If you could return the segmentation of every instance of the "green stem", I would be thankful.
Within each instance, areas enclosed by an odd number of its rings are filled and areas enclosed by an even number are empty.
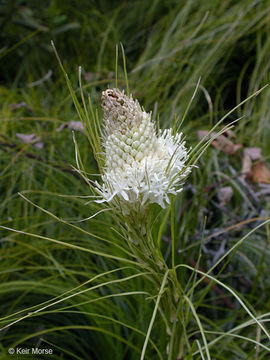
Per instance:
[[[175,267],[175,235],[174,218],[174,198],[172,198],[171,203],[171,261],[172,269],[176,268]]]
[[[158,308],[162,293],[166,284],[167,277],[169,273],[169,270],[167,270],[164,275],[162,282],[154,309],[153,313],[148,329],[143,347],[141,355],[140,360],[144,360],[145,351],[148,344],[152,328],[154,323]]]

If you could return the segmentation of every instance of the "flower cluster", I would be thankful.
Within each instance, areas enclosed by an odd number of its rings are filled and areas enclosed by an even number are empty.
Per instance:
[[[102,93],[102,105],[104,113],[104,134],[103,143],[105,155],[105,168],[102,177],[103,185],[97,184],[102,198],[99,202],[113,202],[121,207],[123,212],[128,212],[132,209],[142,211],[151,203],[156,203],[165,208],[170,203],[169,194],[175,195],[182,190],[182,181],[190,171],[190,167],[185,166],[188,155],[181,133],[174,135],[171,128],[156,133],[155,125],[151,119],[151,113],[145,112],[137,101],[117,89],[108,89]]]

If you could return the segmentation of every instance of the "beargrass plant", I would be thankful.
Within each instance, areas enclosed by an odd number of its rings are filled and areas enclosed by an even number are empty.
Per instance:
[[[234,128],[238,142],[245,146],[260,146],[265,161],[269,161],[269,88],[257,97],[253,96],[263,85],[269,83],[269,2],[260,0],[226,1],[155,1],[150,7],[148,2],[134,1],[122,3],[104,0],[94,7],[92,2],[81,0],[79,6],[71,0],[47,2],[41,12],[37,2],[28,1],[22,8],[20,1],[8,1],[7,21],[1,23],[1,38],[8,47],[1,48],[2,77],[0,91],[1,201],[0,282],[0,359],[22,358],[22,355],[7,355],[10,347],[52,347],[54,359],[140,359],[143,350],[145,359],[174,358],[179,342],[181,359],[269,359],[269,338],[263,330],[269,328],[269,258],[269,224],[262,225],[269,215],[267,188],[241,182],[240,154],[229,156],[209,145],[208,137],[197,146],[197,130],[210,128],[226,115],[224,125],[244,115]],[[101,93],[108,88],[122,90],[131,98],[119,66],[117,84],[112,73],[114,45],[120,41],[124,43],[128,59],[128,74],[133,96],[149,111],[154,110],[151,118],[159,138],[158,113],[161,129],[172,129],[175,136],[180,132],[179,123],[186,117],[181,127],[188,155],[185,164],[191,171],[179,195],[170,194],[164,209],[156,203],[149,203],[149,220],[143,228],[132,219],[127,228],[127,213],[123,214],[118,203],[126,200],[118,194],[108,203],[110,189],[106,186],[105,137],[103,117],[100,112]],[[72,76],[68,84],[71,96],[52,62],[53,55],[49,43],[50,38],[55,39],[66,69]],[[78,118],[72,105],[72,97],[86,130],[87,138],[78,132],[74,137],[75,155],[69,128],[58,132],[60,126]],[[138,241],[147,238],[157,241],[156,253],[150,254],[143,263],[137,259],[143,256]],[[16,133],[37,133],[45,145],[38,151],[33,144],[20,143]],[[222,185],[230,185],[233,190],[233,198],[222,208],[217,202],[217,193]],[[73,64],[82,64],[89,73],[81,73],[90,82],[70,88],[78,79]],[[79,92],[90,95],[97,112],[88,106],[88,97],[81,101]],[[45,76],[51,68],[54,75],[35,86],[28,87]],[[162,255],[164,267],[154,263],[150,257]],[[179,285],[174,299],[167,299],[175,284]],[[196,95],[189,108],[190,99],[200,77]],[[34,359],[35,355],[23,355],[24,359]],[[27,8],[33,9],[33,15],[27,16]],[[168,300],[173,308],[165,308]],[[222,131],[220,122],[215,131]],[[189,107],[188,116],[183,116]],[[48,355],[38,357],[48,359]]]
[[[85,248],[76,245],[20,230],[9,229],[20,234],[29,235],[56,245],[65,246],[72,251],[83,251],[94,255],[107,265],[107,272],[99,272],[97,267],[90,279],[46,301],[13,313],[0,319],[5,325],[0,329],[4,331],[32,317],[60,314],[63,319],[69,315],[101,320],[94,326],[85,323],[77,328],[100,333],[127,347],[123,353],[116,345],[114,350],[118,359],[132,358],[149,359],[216,359],[216,344],[230,337],[235,337],[269,352],[270,334],[265,326],[269,314],[256,315],[251,307],[238,292],[219,279],[224,269],[242,243],[253,233],[266,224],[267,220],[255,227],[239,240],[206,272],[200,269],[201,250],[198,251],[196,262],[193,266],[178,260],[179,244],[176,240],[175,217],[175,202],[191,171],[196,171],[198,161],[213,140],[233,127],[235,121],[224,126],[211,139],[207,136],[192,149],[187,147],[188,140],[179,130],[199,86],[199,81],[180,124],[177,118],[170,129],[161,130],[153,120],[151,112],[146,112],[131,95],[126,77],[126,93],[116,87],[103,90],[101,98],[103,120],[99,120],[98,112],[94,111],[90,98],[86,101],[79,67],[80,102],[72,87],[64,68],[54,48],[65,77],[78,114],[82,122],[97,164],[98,174],[92,175],[87,172],[74,133],[74,141],[76,165],[74,169],[82,178],[90,194],[85,196],[97,209],[96,213],[76,222],[91,222],[102,213],[105,217],[103,226],[108,227],[114,234],[113,240],[94,232],[90,232],[70,221],[61,218],[34,202],[24,193],[20,193],[21,198],[58,221],[94,239],[97,244],[109,244],[111,253],[99,249],[97,245],[91,248],[91,241]],[[250,318],[228,330],[219,328],[218,324],[199,314],[198,310],[214,283],[231,295]],[[239,334],[239,330],[256,325],[264,341]],[[129,312],[133,310],[134,325],[120,321],[118,312]],[[103,358],[105,353],[99,357],[95,355],[77,355],[67,349],[59,348],[69,356],[76,358]],[[96,312],[88,312],[87,305],[100,301],[100,309]],[[164,240],[164,229],[170,222],[170,237],[167,244]],[[107,299],[116,299],[114,310],[107,308]],[[209,133],[213,132],[238,106],[220,120]],[[12,344],[12,348],[32,338],[33,334]],[[64,333],[69,326],[60,326],[53,329]],[[242,102],[239,106],[260,93],[261,89]],[[205,280],[209,284],[204,290],[199,289]],[[101,338],[91,336],[93,342],[105,340]],[[34,336],[46,334],[46,330],[40,330]],[[148,315],[151,307],[152,316],[143,316],[144,310]],[[82,298],[79,302],[72,303],[73,298]],[[42,339],[46,345],[52,345],[49,340]],[[98,284],[89,286],[98,279]],[[125,58],[123,53],[125,74]],[[160,318],[157,326],[155,321]],[[217,269],[216,276],[212,274]],[[103,314],[98,312],[103,308]],[[73,197],[80,198],[80,194]]]

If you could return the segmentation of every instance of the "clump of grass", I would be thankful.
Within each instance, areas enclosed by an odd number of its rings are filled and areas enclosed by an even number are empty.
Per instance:
[[[153,227],[153,235],[158,236],[164,258],[170,264],[172,246],[170,223],[174,224],[175,264],[182,264],[177,274],[184,291],[177,314],[184,321],[169,323],[173,335],[166,336],[166,323],[159,310],[164,294],[155,286],[149,277],[137,267],[125,244],[123,227],[119,229],[110,212],[103,212],[87,222],[73,222],[91,216],[103,208],[80,196],[89,196],[89,188],[69,164],[75,165],[72,135],[68,129],[56,133],[59,125],[78,118],[72,104],[72,98],[53,66],[54,76],[39,86],[30,88],[24,85],[39,79],[47,72],[52,56],[49,47],[41,53],[35,41],[26,43],[33,51],[26,55],[17,73],[15,66],[9,74],[7,87],[1,87],[2,108],[1,113],[1,225],[21,231],[12,233],[1,228],[2,283],[0,287],[2,326],[18,321],[1,332],[2,359],[6,358],[6,350],[11,346],[30,346],[40,344],[55,349],[54,357],[112,359],[139,358],[144,347],[146,359],[163,358],[170,338],[172,344],[181,332],[181,349],[186,358],[243,358],[268,359],[269,340],[257,321],[266,328],[269,315],[268,282],[269,254],[269,228],[267,224],[257,229],[259,219],[267,218],[268,204],[261,196],[259,202],[250,194],[250,188],[242,184],[237,176],[241,166],[237,157],[230,157],[214,149],[206,149],[182,195],[175,201],[173,211],[163,211]],[[98,104],[101,90],[116,83],[114,78],[107,78],[107,74],[115,69],[113,57],[115,43],[121,39],[126,49],[130,89],[148,110],[154,109],[162,128],[173,125],[175,112],[182,118],[200,75],[201,81],[182,128],[193,148],[197,141],[195,131],[202,128],[208,129],[230,109],[269,82],[267,55],[267,4],[247,1],[219,6],[220,2],[197,6],[195,2],[167,4],[158,1],[149,9],[127,4],[109,10],[106,1],[98,10],[90,9],[94,22],[89,27],[86,12],[76,12],[76,18],[83,28],[78,42],[78,29],[71,30],[69,46],[66,41],[60,47],[65,66],[72,75],[70,83],[75,83],[74,64],[81,64],[95,77],[83,87],[83,92],[90,92],[93,105]],[[227,118],[228,122],[247,114],[234,129],[240,143],[260,147],[267,160],[269,145],[268,108],[269,92],[267,88],[260,96],[252,98]],[[86,173],[97,173],[97,165],[85,136],[76,132],[76,139]],[[216,192],[221,180],[234,188],[234,199],[223,209],[216,207]],[[41,136],[45,146],[38,151],[32,144],[21,144],[15,133],[34,133]],[[225,238],[229,254],[215,262],[211,253]],[[16,52],[27,48],[19,46],[3,58],[8,68],[10,56],[17,58]],[[73,22],[69,3],[61,8],[69,22]],[[118,66],[118,87],[123,88],[126,77]],[[52,34],[39,33],[33,39],[42,40],[46,34],[48,44]],[[13,110],[10,105],[23,102],[27,105]],[[92,47],[86,47],[86,36],[90,36]],[[170,341],[167,357],[173,357]],[[16,194],[28,189],[23,194],[27,202]],[[245,57],[238,58],[239,51],[245,52]],[[122,13],[128,14],[129,19],[123,19]]]

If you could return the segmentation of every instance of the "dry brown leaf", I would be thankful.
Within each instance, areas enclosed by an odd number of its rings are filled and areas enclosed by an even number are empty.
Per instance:
[[[84,128],[84,127],[81,121],[70,121],[68,125],[68,128],[73,130],[78,131],[86,135]]]
[[[226,187],[222,187],[218,190],[217,195],[220,202],[220,205],[223,206],[227,204],[229,202],[233,195],[233,190],[231,186],[224,186]]]
[[[33,144],[33,146],[39,149],[42,149],[44,144],[41,140],[41,137],[34,134],[28,134],[16,133],[16,136],[22,143],[27,144]]]
[[[71,122],[61,124],[56,130],[57,132],[61,132],[63,129],[67,127],[72,130],[78,131],[86,135],[83,125],[81,121],[69,121]]]
[[[199,130],[197,133],[197,135],[199,139],[200,140],[204,138],[208,133],[208,131],[204,130]]]
[[[60,125],[56,130],[56,132],[60,132],[69,125],[66,123],[64,123]]]
[[[221,135],[215,139],[212,143],[213,146],[227,154],[230,155],[234,154],[237,151],[241,148],[242,148],[242,145],[240,144],[235,144],[226,137],[223,135]]]
[[[225,134],[229,137],[236,139],[236,136],[234,132],[230,129],[229,129],[225,131]]]
[[[224,135],[221,135],[216,138],[216,139],[212,141],[212,146],[213,146],[219,150],[220,150],[229,155],[231,155],[233,154],[241,148],[242,148],[242,145],[237,143],[234,143],[230,140]],[[200,140],[207,136],[206,138],[208,141],[208,139],[216,136],[216,134],[215,132],[211,133],[208,137],[208,132],[204,130],[199,130],[197,133]]]
[[[244,154],[247,154],[251,159],[252,160],[256,161],[257,160],[261,159],[262,157],[261,152],[261,148],[255,147],[249,147],[244,149]]]
[[[244,151],[244,155],[242,159],[242,168],[241,172],[242,176],[244,179],[250,176],[251,175],[252,165],[252,161],[250,156]]]
[[[22,142],[26,144],[33,143],[35,141],[40,139],[38,136],[37,138],[35,134],[28,134],[16,133],[17,138],[22,141]]]
[[[252,178],[254,182],[261,183],[265,183],[270,184],[270,172],[265,163],[261,162],[259,162],[255,164],[252,169]]]

